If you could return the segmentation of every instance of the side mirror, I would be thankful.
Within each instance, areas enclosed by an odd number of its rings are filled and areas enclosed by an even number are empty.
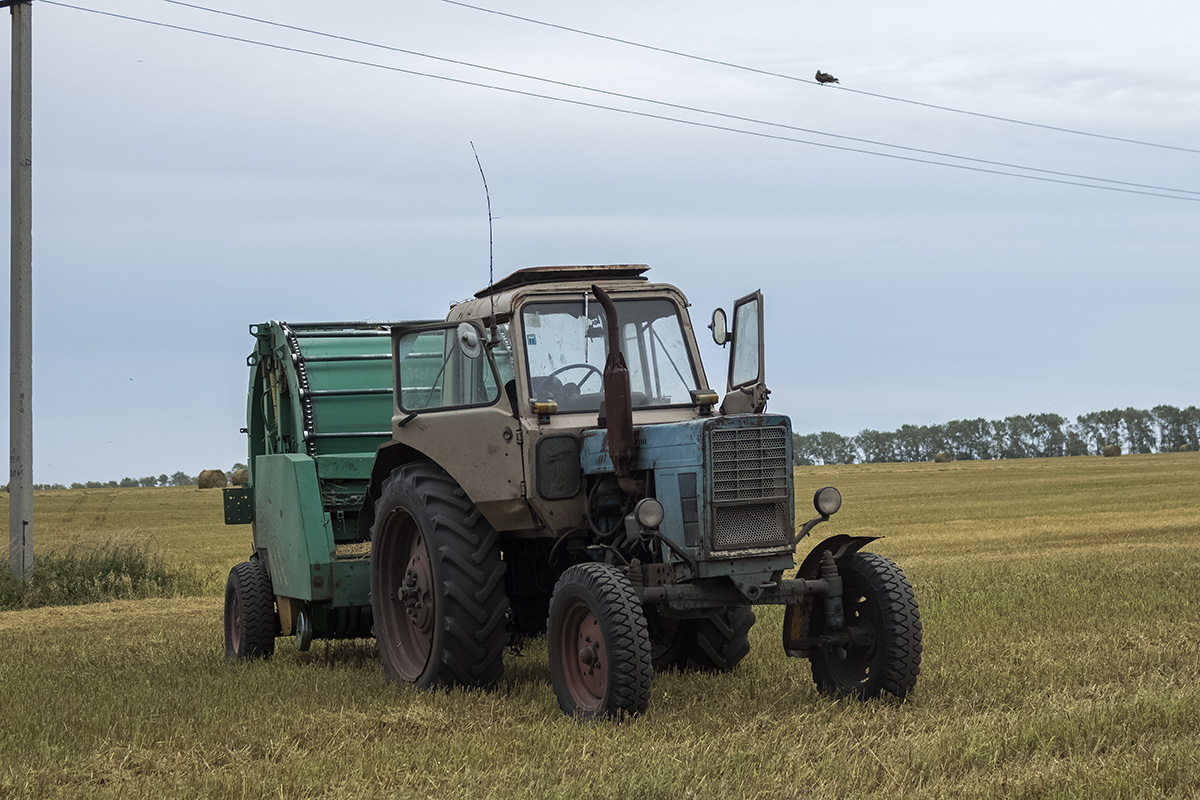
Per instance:
[[[478,357],[482,350],[481,340],[477,329],[471,322],[464,322],[459,324],[456,334],[461,352],[466,358],[473,359]]]
[[[720,308],[713,310],[712,321],[709,326],[714,342],[718,345],[724,347],[729,341],[727,321],[726,313]]]

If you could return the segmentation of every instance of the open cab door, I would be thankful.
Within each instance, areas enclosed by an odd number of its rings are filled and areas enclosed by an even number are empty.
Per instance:
[[[733,325],[728,337],[724,336],[724,312],[719,309],[714,314],[713,332],[718,344],[732,343],[727,383],[727,392],[721,406],[721,414],[763,413],[770,392],[765,385],[763,300],[762,291],[757,291],[735,301],[733,312]]]

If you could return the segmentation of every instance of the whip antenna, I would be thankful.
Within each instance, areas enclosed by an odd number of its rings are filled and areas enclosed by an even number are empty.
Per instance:
[[[493,220],[490,201],[490,196],[483,168],[477,152],[472,141],[470,143],[481,177],[485,191],[485,196],[487,204],[489,233],[489,296],[491,304],[491,323],[490,327],[491,341],[493,345],[498,341],[494,303],[494,294],[490,290],[494,283],[493,271],[494,259],[493,228],[492,224]]]

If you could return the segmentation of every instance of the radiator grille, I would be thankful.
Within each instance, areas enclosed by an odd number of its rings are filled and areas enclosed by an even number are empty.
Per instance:
[[[713,526],[711,547],[715,550],[723,550],[781,545],[790,540],[790,525],[792,474],[788,456],[787,427],[719,428],[710,432],[709,451],[712,474]]]
[[[719,506],[715,508],[714,538],[713,550],[726,550],[767,546],[781,543],[781,525],[779,504],[755,504],[745,505]]]
[[[717,502],[783,498],[787,496],[791,478],[791,470],[788,462],[786,429],[778,427],[765,428],[758,427],[739,429],[719,429],[712,432],[710,443],[711,461],[713,472],[713,500]]]

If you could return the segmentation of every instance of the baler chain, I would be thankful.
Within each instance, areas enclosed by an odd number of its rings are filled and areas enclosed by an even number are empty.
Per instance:
[[[302,409],[302,432],[307,456],[315,456],[315,440],[312,435],[315,431],[313,404],[304,356],[299,344],[297,336],[287,324],[281,324],[297,376],[297,387]]]

